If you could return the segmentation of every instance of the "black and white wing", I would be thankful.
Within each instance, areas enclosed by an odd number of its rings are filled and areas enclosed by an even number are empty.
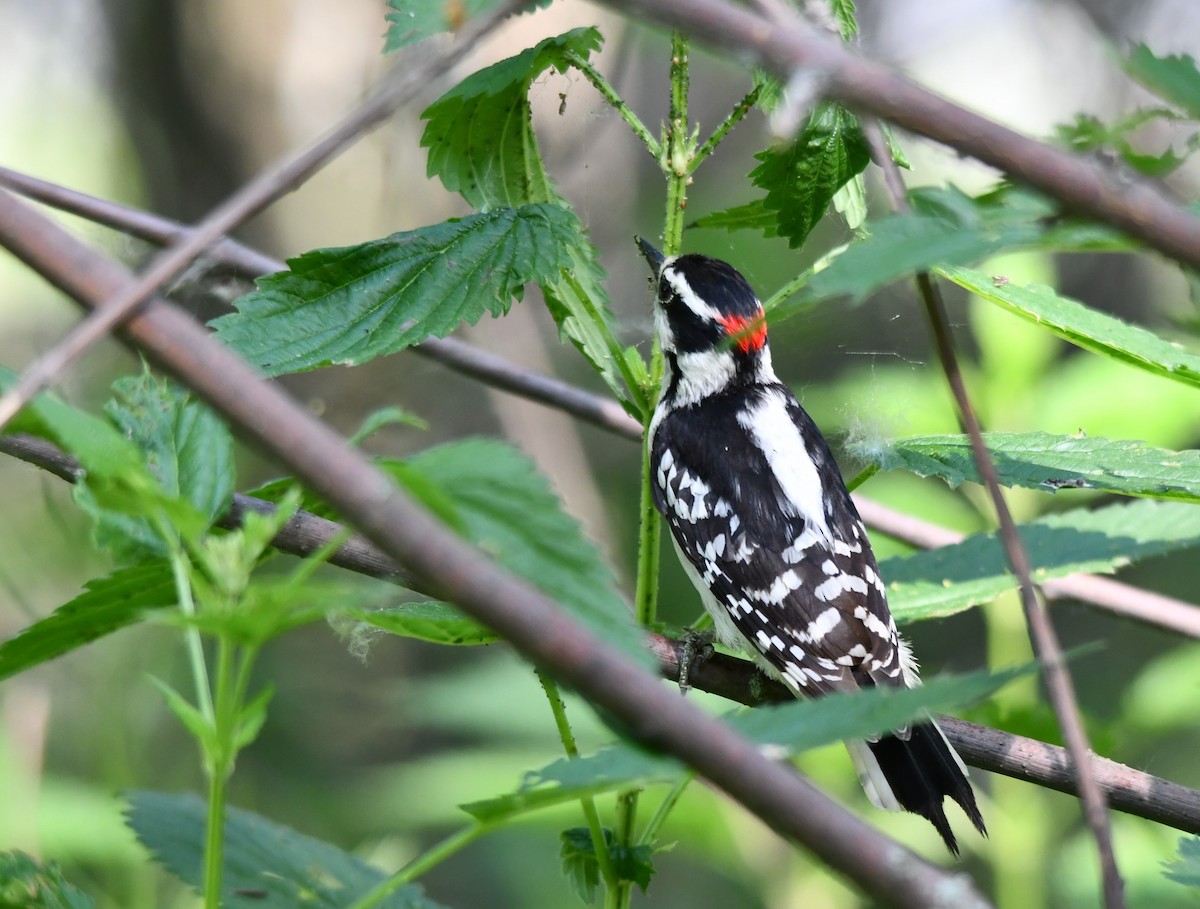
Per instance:
[[[655,428],[651,450],[657,506],[664,515],[681,554],[714,600],[709,606],[724,644],[753,648],[797,692],[809,695],[873,684],[904,685],[902,649],[865,531],[826,443],[790,391],[781,385],[766,385],[749,394],[718,395],[706,400],[702,410],[686,406],[666,413]],[[743,641],[725,640],[731,627]],[[728,622],[715,610],[723,608]]]

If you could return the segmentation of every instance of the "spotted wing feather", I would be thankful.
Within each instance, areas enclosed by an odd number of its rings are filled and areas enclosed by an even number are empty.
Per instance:
[[[665,516],[679,549],[746,642],[797,691],[810,695],[872,683],[903,684],[899,641],[867,537],[828,448],[809,417],[784,385],[759,388],[754,395],[715,396],[705,402],[703,416],[692,406],[670,411],[656,427],[651,449],[657,507]],[[800,439],[814,468],[803,476],[819,480],[819,488],[799,494],[788,464],[780,462],[778,446],[768,451],[746,426],[746,407],[776,407],[793,426],[787,432]],[[820,513],[803,513],[796,500],[814,504]]]

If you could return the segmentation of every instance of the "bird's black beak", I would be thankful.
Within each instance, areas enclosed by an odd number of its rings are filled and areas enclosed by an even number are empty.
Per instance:
[[[651,267],[653,272],[653,276],[658,279],[664,260],[663,254],[641,237],[635,236],[635,241],[639,248]]]

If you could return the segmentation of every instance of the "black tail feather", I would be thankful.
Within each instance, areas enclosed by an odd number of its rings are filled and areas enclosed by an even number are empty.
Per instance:
[[[925,722],[913,726],[907,739],[888,734],[868,745],[899,804],[904,810],[923,816],[933,824],[952,854],[958,855],[959,851],[954,834],[943,809],[943,799],[948,796],[959,805],[978,831],[986,837],[987,831],[970,783],[945,738],[932,722]]]

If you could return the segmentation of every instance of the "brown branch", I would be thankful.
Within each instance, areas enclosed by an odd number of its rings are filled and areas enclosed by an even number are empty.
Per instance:
[[[609,645],[593,637],[540,591],[505,571],[457,537],[327,427],[213,339],[189,317],[164,299],[154,296],[123,326],[122,335],[157,365],[186,384],[229,420],[236,433],[280,462],[407,570],[416,583],[453,603],[506,638],[521,654],[617,717],[637,742],[680,758],[785,837],[795,840],[884,905],[903,907],[985,907],[988,903],[964,875],[946,873],[847,811],[791,769],[770,760],[718,720],[704,713]],[[131,280],[124,268],[82,244],[46,218],[0,190],[0,243],[68,294],[90,308],[99,305]]]
[[[997,168],[1016,180],[1060,200],[1070,211],[1114,226],[1168,256],[1195,269],[1200,267],[1200,222],[1147,181],[1117,174],[1094,163],[1019,134],[936,95],[883,66],[861,58],[835,38],[824,35],[788,9],[769,18],[723,0],[606,0],[607,5],[684,31],[703,42],[787,78],[801,72],[810,75],[822,95],[932,139]]]
[[[1077,794],[1065,750],[1040,741],[942,715],[938,721],[967,764],[1069,794]],[[1091,756],[1098,780],[1115,809],[1190,833],[1200,833],[1200,792],[1095,755]],[[753,707],[794,701],[794,696],[783,684],[762,675],[751,662],[718,653],[688,671],[692,687]],[[279,551],[303,557],[312,554],[346,531],[342,525],[301,510],[286,523],[271,543]],[[330,559],[331,563],[369,577],[393,581],[411,589],[414,583],[393,560],[360,535],[354,535],[344,542]],[[22,434],[0,437],[0,451],[34,465],[74,483],[82,472],[78,461],[48,441]],[[681,642],[655,633],[648,640],[664,678],[678,682]],[[240,527],[246,512],[273,513],[275,504],[253,497],[236,493],[230,510],[216,523],[227,530]]]
[[[960,421],[970,440],[979,476],[988,492],[998,520],[1000,540],[1013,573],[1017,576],[1020,598],[1031,643],[1040,664],[1042,679],[1058,724],[1062,732],[1076,777],[1086,820],[1096,844],[1099,857],[1106,907],[1120,909],[1125,905],[1124,884],[1117,867],[1106,797],[1096,778],[1092,763],[1090,746],[1071,677],[1047,609],[1034,588],[1030,560],[1004,496],[992,457],[983,439],[982,428],[970,400],[958,362],[940,289],[927,271],[916,274],[916,283],[927,315],[941,366],[956,403]],[[875,163],[883,169],[896,211],[907,212],[910,208],[901,176],[876,120],[868,120],[863,124]]]
[[[272,165],[228,198],[187,234],[157,256],[142,275],[130,279],[125,286],[111,289],[110,296],[56,345],[27,367],[14,387],[0,397],[0,429],[7,424],[26,402],[48,385],[78,356],[131,315],[150,295],[181,274],[196,257],[230,231],[292,189],[426,87],[430,79],[445,73],[505,17],[519,9],[519,0],[507,0],[489,13],[472,19],[445,48],[405,72],[396,71],[368,98],[329,132],[305,148]]]

